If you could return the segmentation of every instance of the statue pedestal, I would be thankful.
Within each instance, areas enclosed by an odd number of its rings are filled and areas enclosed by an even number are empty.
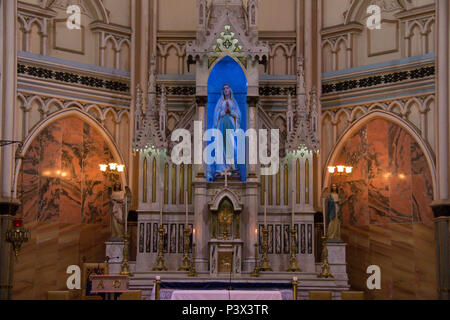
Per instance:
[[[122,240],[118,241],[109,241],[105,242],[106,248],[106,252],[105,256],[109,257],[108,264],[108,269],[110,274],[119,274],[121,270],[121,265],[123,257],[123,252],[124,242],[125,241]]]
[[[327,240],[328,258],[328,262],[330,266],[330,270],[332,274],[336,280],[348,281],[348,277],[346,269],[346,248],[347,244],[340,240]]]

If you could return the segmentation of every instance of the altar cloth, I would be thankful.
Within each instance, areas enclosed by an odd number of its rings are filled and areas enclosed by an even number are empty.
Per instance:
[[[234,290],[176,290],[172,292],[171,300],[282,300],[282,295],[280,291],[266,291]]]

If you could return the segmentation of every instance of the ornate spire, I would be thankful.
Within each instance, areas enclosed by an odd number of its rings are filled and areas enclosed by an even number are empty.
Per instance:
[[[159,109],[159,128],[164,139],[166,138],[167,110],[167,106],[166,89],[164,85],[162,85],[161,88],[160,111]]]
[[[153,112],[155,110],[156,104],[156,64],[155,59],[156,61],[155,55],[152,55],[151,58],[149,71],[148,82],[147,98],[146,115]]]
[[[157,92],[156,91],[156,79],[155,56],[152,56],[150,65],[149,74],[147,100],[144,116],[142,120],[142,111],[137,111],[142,109],[143,102],[142,91],[139,84],[137,88],[136,103],[136,112],[138,113],[135,117],[135,134],[133,148],[136,151],[144,151],[148,149],[155,151],[162,151],[167,149],[167,141],[165,132],[167,115],[167,108],[166,91],[164,87],[161,99],[160,106],[163,107],[163,111],[158,114],[156,111],[157,108],[156,103]]]
[[[315,88],[310,93],[311,98],[309,102],[307,101],[303,63],[303,57],[298,57],[297,74],[297,94],[296,121],[294,123],[293,130],[289,131],[288,132],[286,147],[288,151],[296,151],[301,149],[305,149],[314,152],[318,152],[320,147],[317,132],[318,111],[317,109]],[[288,130],[289,128],[289,124],[290,112],[292,112],[292,108],[290,105],[288,96],[288,106],[287,110]]]

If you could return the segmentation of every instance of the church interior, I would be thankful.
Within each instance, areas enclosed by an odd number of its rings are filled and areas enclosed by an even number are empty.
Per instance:
[[[450,277],[449,123],[450,3],[446,0],[0,0],[0,238],[0,300],[181,300],[226,298],[278,300],[449,300]]]

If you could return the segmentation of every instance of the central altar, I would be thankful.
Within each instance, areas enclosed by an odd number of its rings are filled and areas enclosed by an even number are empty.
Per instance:
[[[330,248],[331,272],[337,272],[334,278],[318,278],[322,264],[316,257],[317,240],[314,219],[317,196],[315,163],[318,146],[317,102],[314,91],[307,97],[302,59],[298,56],[297,75],[283,101],[272,101],[260,96],[260,81],[270,81],[260,75],[271,58],[268,44],[259,40],[257,11],[258,1],[249,0],[246,6],[239,0],[215,0],[209,3],[204,0],[198,0],[197,38],[186,43],[186,66],[195,69],[195,76],[182,78],[195,86],[195,98],[186,102],[182,112],[178,112],[177,121],[169,123],[167,118],[180,108],[180,101],[166,87],[179,85],[179,80],[158,76],[158,61],[155,57],[151,60],[147,96],[143,96],[141,88],[137,86],[134,147],[139,163],[139,189],[136,263],[130,261],[130,288],[143,290],[144,297],[151,295],[156,275],[165,281],[199,282],[237,280],[247,283],[291,281],[295,275],[305,290],[322,288],[340,291],[349,289],[345,268],[345,246]],[[281,114],[282,126],[270,111],[274,103],[284,105],[286,110]],[[120,270],[118,262],[112,262],[110,268]],[[271,268],[260,268],[261,264],[268,264]]]

